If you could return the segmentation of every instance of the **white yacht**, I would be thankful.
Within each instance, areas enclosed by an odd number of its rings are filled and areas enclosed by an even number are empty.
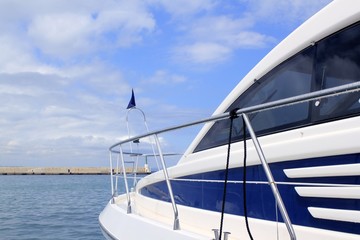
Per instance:
[[[209,118],[129,138],[110,147],[110,167],[116,169],[111,176],[111,190],[113,195],[99,217],[100,228],[107,239],[129,240],[150,239],[249,239],[264,240],[293,239],[360,240],[360,37],[360,0],[335,0],[304,23],[280,43],[245,76]],[[175,166],[166,168],[167,154],[162,151],[159,135],[169,131],[181,134],[181,129],[196,124],[205,124]],[[133,182],[130,174],[126,174],[126,164],[140,157],[156,159],[162,164],[160,170]],[[130,145],[138,141],[149,146],[136,151]],[[125,189],[117,189],[125,185]]]

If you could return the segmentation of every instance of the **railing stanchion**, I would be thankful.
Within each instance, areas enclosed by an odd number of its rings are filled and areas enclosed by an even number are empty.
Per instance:
[[[174,230],[178,230],[180,229],[180,225],[179,221],[177,205],[176,205],[172,189],[168,173],[164,159],[163,154],[161,149],[159,140],[157,134],[155,134],[154,137],[158,150],[159,154],[159,158],[160,158],[163,169],[163,171],[165,179],[168,189],[172,205],[174,213],[174,224],[173,228]]]
[[[110,167],[110,174],[111,180],[110,178],[111,182],[111,192],[113,198],[114,196],[114,187],[113,178],[112,163],[112,152],[110,149],[109,153]]]
[[[245,113],[243,113],[243,116],[246,126],[247,127],[259,157],[267,178],[267,179],[272,191],[275,198],[281,214],[290,236],[291,240],[296,240],[296,235],[286,209],[281,197],[274,179],[269,166],[266,159],[259,142],[255,133],[253,129],[249,119]]]
[[[118,196],[118,186],[119,170],[119,164],[120,154],[117,154],[116,163],[116,171],[114,168],[115,178],[115,196]]]
[[[120,144],[119,148],[120,146],[120,154],[122,165],[122,169],[124,180],[126,192],[127,200],[127,213],[131,213],[131,200],[129,190],[127,178],[126,174],[125,163],[123,153],[122,147]]]

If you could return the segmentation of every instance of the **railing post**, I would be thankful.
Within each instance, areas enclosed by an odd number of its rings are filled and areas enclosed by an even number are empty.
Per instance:
[[[120,144],[119,149],[120,147],[120,153],[122,164],[122,168],[124,179],[125,186],[127,199],[127,213],[131,213],[131,200],[129,190],[127,178],[126,174],[125,163],[123,153],[122,147]]]
[[[164,159],[163,154],[161,149],[159,140],[157,134],[155,134],[154,137],[156,144],[158,149],[159,155],[163,169],[163,171],[165,179],[168,189],[171,200],[172,205],[174,213],[174,224],[173,228],[174,230],[178,230],[180,229],[180,225],[178,215],[178,210],[175,201],[168,173]]]
[[[112,152],[110,149],[109,153],[110,167],[111,186],[111,194],[113,198],[114,196],[114,188],[113,177],[113,173],[112,168],[113,170],[112,165]]]
[[[118,195],[118,185],[119,171],[119,167],[120,151],[118,155],[117,153],[116,164],[116,168],[114,169],[115,177],[115,192],[114,192],[117,197]]]
[[[267,179],[272,191],[275,198],[281,214],[283,219],[285,223],[291,239],[296,240],[296,236],[286,209],[281,197],[274,179],[269,166],[267,162],[264,154],[261,147],[256,135],[253,129],[249,119],[245,113],[243,113],[243,117],[247,128],[248,128],[250,135],[255,147],[266,175]]]

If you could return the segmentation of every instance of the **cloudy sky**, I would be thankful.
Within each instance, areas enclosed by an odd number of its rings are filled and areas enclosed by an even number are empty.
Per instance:
[[[108,147],[128,135],[125,121],[126,109],[133,88],[135,92],[137,106],[146,112],[150,131],[193,120],[210,116],[220,102],[252,67],[281,40],[310,16],[327,4],[330,0],[235,0],[230,1],[212,0],[84,0],[66,1],[62,0],[0,0],[0,166],[108,166]],[[183,151],[194,136],[196,129],[177,136],[175,143],[170,143],[171,137],[164,136],[162,140],[165,147]],[[140,117],[135,113],[129,116],[130,120]]]

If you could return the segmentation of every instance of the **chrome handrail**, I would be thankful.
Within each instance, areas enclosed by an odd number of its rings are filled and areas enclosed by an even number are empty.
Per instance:
[[[119,150],[115,151],[110,151],[110,166],[112,169],[112,153],[116,153],[119,157],[116,159],[117,163],[116,176],[120,173],[118,171],[119,159],[120,159],[125,188],[127,207],[127,212],[128,214],[132,213],[130,192],[129,188],[128,179],[125,166],[125,163],[133,163],[133,161],[125,161],[124,155],[130,155],[130,157],[137,157],[141,156],[146,158],[150,156],[155,157],[159,157],[161,161],[162,169],[169,193],[170,198],[174,214],[174,221],[173,230],[180,230],[180,225],[177,206],[175,200],[171,185],[169,176],[166,164],[163,156],[175,156],[181,154],[173,153],[163,153],[161,148],[159,139],[157,135],[154,135],[155,143],[157,147],[158,154],[146,154],[130,152],[124,152],[123,149],[122,144],[119,145]],[[113,181],[113,174],[111,170],[111,177],[112,193],[113,197],[112,199],[112,203],[115,203],[115,198],[117,195],[117,183],[118,179],[116,178],[115,187]],[[133,167],[133,173],[136,173],[136,169]],[[136,174],[134,174],[134,183],[136,180]]]
[[[271,188],[291,238],[294,240],[296,239],[295,233],[285,207],[282,201],[281,196],[277,188],[271,172],[256,136],[253,130],[250,122],[247,116],[247,114],[281,107],[303,102],[307,102],[313,100],[318,100],[325,97],[334,96],[351,92],[360,91],[360,82],[353,83],[309,93],[258,105],[240,109],[236,111],[237,116],[243,115],[247,127],[259,156],[260,160],[268,179]],[[174,213],[174,228],[175,230],[180,228],[179,223],[178,212],[174,198],[169,177],[163,156],[158,138],[158,134],[167,132],[191,126],[214,121],[225,119],[230,117],[229,112],[221,114],[215,115],[211,117],[167,128],[128,138],[113,145],[109,149],[110,153],[122,153],[121,145],[132,142],[139,139],[151,136],[154,136],[156,144],[158,148],[159,154],[162,164],[165,179],[168,189]],[[128,211],[131,210],[131,203],[128,188],[126,189],[128,200]],[[116,151],[114,148],[118,147],[120,145],[120,151]],[[123,169],[124,177],[126,179],[125,169]]]
[[[169,193],[173,209],[174,215],[174,222],[173,229],[175,230],[179,230],[180,228],[179,220],[178,215],[178,211],[176,203],[174,197],[171,184],[170,181],[167,169],[164,159],[157,133],[154,136],[156,144],[158,149],[159,155],[163,169],[163,171],[165,179]]]
[[[266,176],[270,187],[272,191],[281,214],[290,236],[291,240],[296,240],[296,235],[289,217],[285,206],[282,200],[282,198],[277,187],[277,185],[274,179],[270,168],[268,164],[257,137],[253,129],[247,114],[243,113],[242,115],[245,123],[250,135],[255,147],[264,170]]]
[[[308,101],[315,100],[331,96],[343,94],[356,91],[360,91],[360,81],[355,83],[347,84],[336,87],[326,89],[300,95],[266,103],[240,109],[236,111],[237,116],[243,113],[251,113],[258,112],[275,108],[279,108],[285,106]],[[229,118],[229,113],[227,112],[225,113],[219,114],[203,119],[191,122],[170,127],[140,135],[132,137],[114,144],[109,149],[111,152],[116,147],[121,144],[132,142],[132,141],[158,134],[192,126],[200,124]]]
[[[127,213],[131,213],[131,201],[127,179],[125,167],[125,163],[123,151],[121,145],[119,146],[120,148],[120,154],[122,165],[122,172],[124,177],[125,185],[127,200]]]

